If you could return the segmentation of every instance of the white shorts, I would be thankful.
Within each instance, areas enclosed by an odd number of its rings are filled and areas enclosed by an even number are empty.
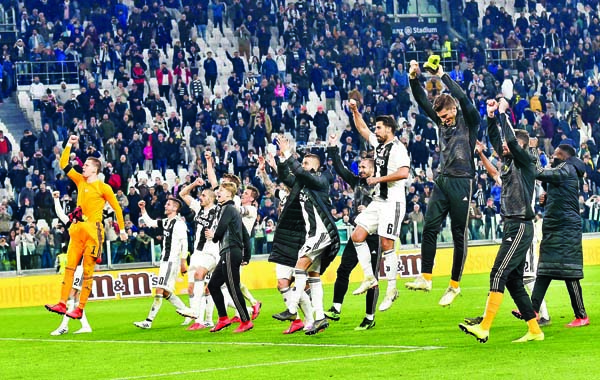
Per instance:
[[[212,272],[215,268],[218,262],[219,258],[218,254],[214,255],[209,253],[195,251],[190,258],[190,262],[189,269],[194,271],[199,268],[202,267],[208,270],[208,272]]]
[[[74,271],[74,276],[72,288],[77,289],[75,290],[81,291],[82,289],[83,275],[83,269],[82,265],[78,265],[80,266],[77,266],[75,272]]]
[[[314,235],[314,236],[306,238],[304,245],[299,252],[298,258],[307,257],[312,261],[312,265],[308,268],[307,272],[319,272],[321,265],[321,256],[325,249],[328,249],[331,244],[331,240],[327,232],[322,232]]]
[[[280,264],[276,264],[275,270],[276,272],[276,277],[279,281],[279,279],[284,279],[291,280],[294,274],[294,268],[289,266],[287,266]]]
[[[374,200],[368,205],[366,209],[357,216],[355,220],[356,224],[366,230],[369,234],[373,234],[377,233],[378,235],[395,241],[398,239],[405,213],[406,207],[405,200],[397,202],[393,201],[388,201]]]
[[[171,262],[161,262],[159,270],[158,278],[156,288],[160,288],[172,293],[175,288],[175,282],[178,275],[179,265],[175,263]]]
[[[538,245],[532,242],[529,249],[526,254],[524,270],[523,278],[535,278],[537,273],[538,257],[537,249]]]

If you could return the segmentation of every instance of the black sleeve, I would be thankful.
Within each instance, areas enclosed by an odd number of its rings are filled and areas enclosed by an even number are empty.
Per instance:
[[[526,166],[532,164],[532,157],[527,150],[522,148],[518,143],[513,129],[508,119],[508,115],[504,114],[500,114],[500,124],[507,143],[509,149],[514,158],[516,163],[519,163],[520,166]]]
[[[229,225],[235,216],[235,210],[231,207],[228,206],[224,207],[215,232],[212,240],[216,243],[222,240],[226,232]]]
[[[441,121],[434,110],[425,93],[418,79],[410,79],[409,81],[412,93],[416,101],[420,108],[422,108],[426,115],[438,125],[440,125]]]
[[[300,163],[291,155],[284,163],[288,167],[290,171],[296,178],[299,181],[305,186],[310,189],[320,191],[325,191],[328,187],[328,181],[322,176],[315,175],[303,169]]]
[[[244,228],[242,224],[242,235],[244,248],[243,249],[243,261],[247,263],[250,262],[251,256],[251,244],[249,234],[245,227]]]
[[[279,161],[277,165],[277,171],[278,179],[279,181],[284,183],[285,185],[292,188],[295,182],[295,176],[291,175],[289,168],[285,165],[283,161]]]
[[[493,148],[497,153],[500,157],[502,154],[502,143],[500,134],[498,126],[497,118],[496,116],[492,118],[488,117],[487,119],[488,129],[488,136]]]
[[[344,166],[341,160],[338,147],[327,147],[327,153],[329,158],[332,158],[333,162],[333,166],[337,174],[347,183],[352,187],[355,187],[358,182],[358,177]]]
[[[480,115],[478,111],[475,107],[470,101],[467,95],[459,85],[453,80],[450,77],[446,72],[441,78],[443,82],[449,90],[452,96],[459,100],[460,105],[466,122],[470,132],[470,134],[475,134],[476,137],[479,128],[480,122]]]

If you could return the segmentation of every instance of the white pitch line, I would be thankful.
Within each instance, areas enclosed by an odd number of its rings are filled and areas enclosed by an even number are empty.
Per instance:
[[[438,349],[444,347],[423,347],[404,350],[391,351],[368,353],[355,354],[349,355],[333,356],[305,359],[274,362],[260,363],[227,367],[218,367],[184,371],[179,371],[159,374],[125,377],[115,378],[111,380],[128,380],[163,377],[168,376],[177,376],[189,374],[202,373],[231,370],[252,368],[259,367],[276,366],[293,364],[297,364],[322,361],[336,359],[348,359],[362,357],[368,357],[382,355],[391,355],[395,354]]]
[[[381,349],[383,348],[409,350],[432,350],[446,348],[439,346],[413,346],[391,345],[364,345],[342,344],[320,344],[298,343],[284,343],[262,342],[225,342],[203,341],[146,341],[124,340],[89,340],[59,339],[27,338],[0,338],[0,341],[30,342],[73,343],[88,343],[111,344],[124,344],[159,345],[163,344],[170,345],[218,345],[253,346],[296,347],[315,347],[338,348],[364,348]]]

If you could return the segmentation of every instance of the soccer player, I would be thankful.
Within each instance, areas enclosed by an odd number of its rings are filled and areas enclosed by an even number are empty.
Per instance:
[[[378,281],[375,277],[371,260],[371,252],[366,240],[369,235],[376,234],[380,236],[380,247],[382,252],[388,283],[385,297],[382,303],[386,311],[398,296],[396,282],[398,267],[398,259],[395,250],[395,243],[399,236],[406,208],[405,180],[409,174],[410,160],[405,146],[396,138],[395,133],[398,128],[396,121],[392,115],[381,115],[376,118],[375,133],[370,131],[358,110],[358,106],[355,100],[351,99],[349,103],[354,123],[360,135],[375,148],[374,162],[375,166],[374,175],[366,179],[367,186],[375,186],[373,200],[355,219],[356,226],[351,237],[357,254],[358,260],[364,272],[364,279],[360,286],[352,293],[357,296],[378,285]]]
[[[256,222],[258,212],[254,204],[259,194],[258,190],[252,186],[247,186],[240,198],[236,193],[233,199],[235,205],[241,214],[243,223],[247,233],[250,237],[254,226]],[[243,295],[252,307],[252,320],[256,319],[260,313],[261,303],[255,299],[247,287],[242,283],[239,284]],[[208,180],[214,190],[218,187],[218,183],[211,153],[207,150],[205,157],[207,164],[207,174]],[[222,178],[222,183],[230,182],[235,184],[239,190],[241,183],[240,178],[233,174],[225,173]],[[241,265],[240,270],[243,268]]]
[[[164,205],[166,218],[155,220],[148,215],[145,208],[145,200],[138,203],[142,216],[149,228],[158,228],[163,237],[159,271],[154,300],[150,310],[146,319],[142,321],[134,322],[134,326],[144,329],[150,329],[154,320],[162,305],[163,299],[167,300],[178,310],[185,310],[186,306],[180,298],[174,294],[175,284],[179,269],[182,275],[186,273],[186,258],[188,250],[187,229],[185,222],[179,215],[182,204],[180,200],[170,197]],[[185,312],[192,314],[189,310]]]
[[[258,160],[259,164],[257,172],[269,192],[277,197],[283,205],[281,214],[286,216],[280,218],[273,241],[273,248],[268,260],[275,262],[275,270],[278,290],[282,296],[285,305],[289,310],[293,289],[292,284],[294,280],[294,268],[301,246],[296,238],[301,234],[302,244],[306,235],[298,231],[304,231],[305,227],[299,200],[288,202],[288,191],[277,189],[268,176],[265,169],[265,158],[261,156]],[[311,330],[314,323],[313,311],[309,294],[305,291],[300,294],[299,306],[304,315],[304,322],[296,316],[291,322],[290,326],[284,330],[282,334],[292,334],[303,329],[306,331]],[[292,178],[287,170],[279,174],[279,180],[286,184],[292,184]],[[277,167],[273,157],[269,154],[267,158],[270,166],[276,171]],[[288,235],[293,233],[293,237]]]
[[[213,191],[209,189],[202,190],[199,196],[199,201],[193,198],[189,193],[195,188],[204,185],[204,181],[200,177],[192,183],[182,189],[179,195],[195,214],[195,230],[194,249],[190,259],[190,263],[188,271],[188,292],[190,305],[190,309],[177,310],[177,312],[189,318],[195,319],[195,321],[187,330],[192,331],[207,327],[202,323],[203,319],[197,320],[204,317],[207,305],[205,292],[206,276],[213,272],[219,260],[219,248],[217,244],[211,241],[208,241],[205,235],[205,231],[216,228],[217,217],[216,197]],[[185,315],[185,313],[191,309],[192,315]]]
[[[444,73],[443,65],[439,65],[436,76],[440,78],[452,95],[441,94],[430,104],[418,78],[420,69],[417,61],[411,61],[409,73],[411,90],[420,108],[424,110],[425,114],[439,126],[440,136],[440,167],[428,205],[422,234],[421,257],[421,273],[414,281],[405,283],[406,288],[414,290],[430,291],[432,287],[432,274],[436,252],[437,237],[446,216],[450,214],[454,251],[450,285],[438,303],[442,306],[449,306],[460,292],[459,286],[467,254],[468,215],[475,174],[474,159],[474,152],[480,121],[480,114],[458,84],[452,80],[448,74]],[[459,110],[457,102],[461,105]]]
[[[537,237],[535,225],[534,226],[534,234],[531,246],[525,256],[525,261],[523,279],[524,284],[527,290],[531,293],[533,290],[536,277],[537,260],[536,249],[539,237]],[[490,177],[501,184],[502,180],[499,175],[498,171],[485,155],[484,152],[486,148],[485,144],[477,142],[476,152],[478,155]],[[541,301],[538,324],[541,327],[549,325],[551,322],[545,301]],[[472,325],[482,323],[483,317],[476,317],[474,318],[465,318],[464,323]],[[536,149],[537,143],[537,139],[530,139],[529,145],[532,150]],[[516,309],[511,312],[517,318],[522,319],[520,312]],[[536,200],[532,196],[532,209]],[[537,154],[535,151],[531,154]]]
[[[219,315],[218,323],[209,331],[217,332],[232,324],[228,316],[221,286],[226,283],[229,293],[240,315],[241,322],[239,327],[233,332],[240,333],[248,331],[254,327],[247,309],[244,298],[240,289],[240,265],[247,265],[250,259],[250,241],[246,230],[243,226],[242,219],[238,209],[234,204],[233,199],[237,192],[237,186],[232,183],[224,183],[217,189],[217,198],[220,206],[219,219],[216,230],[206,230],[205,235],[207,239],[219,244],[220,252],[220,259],[211,277],[208,287]]]
[[[505,113],[509,106],[505,99],[501,99],[499,103],[492,99],[487,102],[488,135],[495,151],[503,156],[501,207],[501,213],[504,219],[503,239],[490,274],[490,290],[483,319],[480,324],[470,325],[466,323],[458,324],[461,330],[473,336],[480,342],[484,343],[488,340],[490,328],[502,302],[505,288],[509,290],[510,294],[528,325],[528,333],[513,342],[525,342],[535,340],[544,340],[544,335],[537,322],[531,301],[524,287],[523,276],[526,254],[531,245],[533,237],[533,225],[532,220],[535,214],[532,208],[532,201],[535,183],[535,158],[529,151],[529,134],[523,130],[513,130]],[[505,140],[503,144],[498,127],[498,123],[495,111],[499,111],[500,124]]]
[[[334,134],[329,137],[328,157],[332,158],[335,171],[345,182],[353,188],[354,198],[352,215],[356,215],[349,221],[356,226],[354,219],[361,212],[372,202],[372,187],[367,184],[366,179],[374,175],[374,161],[370,158],[363,158],[358,165],[358,177],[344,166],[339,155],[339,149],[337,145],[338,137]],[[333,304],[329,310],[324,313],[326,317],[335,321],[339,320],[343,301],[348,288],[350,274],[359,262],[354,244],[347,244],[343,252],[334,287]],[[355,330],[365,330],[373,328],[375,324],[374,315],[380,288],[376,286],[368,290],[366,296],[366,316]],[[371,263],[373,272],[376,279],[379,273],[380,258],[379,253],[379,236],[371,233],[366,240],[371,256]],[[385,311],[391,307],[394,297],[388,297],[380,306],[380,310]]]
[[[540,247],[540,256],[537,271],[537,277],[532,294],[533,308],[537,313],[540,309],[541,303],[550,284],[553,279],[564,280],[571,300],[571,305],[575,314],[575,319],[565,326],[570,328],[586,326],[590,323],[584,306],[580,281],[583,277],[582,230],[581,217],[579,211],[579,187],[586,169],[583,162],[577,158],[576,153],[572,146],[566,144],[562,144],[555,150],[552,168],[546,169],[542,168],[538,160],[537,179],[547,185],[547,192],[545,196],[545,214],[542,225],[543,235]]]
[[[272,316],[276,319],[284,321],[297,319],[298,306],[307,282],[310,287],[315,320],[312,328],[304,333],[308,335],[313,335],[325,329],[330,325],[324,315],[323,302],[323,289],[320,276],[335,257],[339,248],[339,238],[336,226],[330,211],[331,205],[329,198],[329,181],[319,171],[321,164],[319,156],[306,153],[301,164],[292,155],[291,145],[286,137],[278,135],[277,140],[280,150],[280,154],[283,158],[281,173],[287,170],[294,176],[288,202],[299,199],[305,226],[306,237],[302,249],[298,252],[298,256],[294,271],[296,287],[290,296],[289,309]]]
[[[71,134],[60,158],[60,166],[77,187],[77,205],[81,213],[79,220],[74,220],[69,228],[70,242],[67,254],[67,265],[62,284],[61,295],[59,303],[54,305],[45,305],[46,309],[54,313],[65,314],[70,318],[81,319],[92,288],[93,274],[97,258],[101,257],[102,245],[104,238],[104,231],[102,223],[103,209],[107,201],[115,213],[120,231],[120,238],[124,241],[128,238],[124,226],[124,221],[121,208],[111,187],[99,180],[98,175],[101,170],[101,162],[97,158],[88,157],[83,166],[82,174],[76,172],[69,162],[71,147],[78,143],[79,137]],[[80,294],[78,307],[68,313],[66,303],[71,290],[74,278],[75,267],[82,261],[83,272],[82,290]]]
[[[80,262],[75,271],[73,284],[67,302],[67,311],[70,312],[78,306],[79,296],[81,292],[83,279],[83,268]],[[54,202],[55,209],[58,219],[68,227],[70,224],[69,218],[65,213],[61,206],[59,196],[60,198],[60,194],[57,190],[52,193]],[[55,336],[67,334],[69,330],[68,326],[70,318],[65,314],[58,328],[51,332],[50,335]],[[74,332],[74,334],[91,333],[92,329],[88,322],[86,313],[84,311],[80,320],[82,327],[78,330]]]

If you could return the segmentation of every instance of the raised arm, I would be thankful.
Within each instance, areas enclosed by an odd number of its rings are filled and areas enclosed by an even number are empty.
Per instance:
[[[410,61],[409,76],[409,81],[412,93],[416,101],[419,106],[425,113],[428,117],[434,121],[437,125],[441,125],[441,121],[437,115],[428,99],[426,94],[419,81],[418,78],[420,71],[418,63],[414,60]]]
[[[207,177],[212,189],[215,189],[219,186],[214,165],[214,161],[212,156],[209,152],[205,152],[206,166]]]
[[[283,163],[288,167],[290,171],[295,177],[299,181],[305,186],[310,189],[321,191],[325,191],[328,186],[327,179],[320,175],[314,175],[310,172],[302,168],[301,163],[292,156],[289,156]]]
[[[463,90],[448,74],[443,72],[443,67],[439,64],[438,74],[437,74],[448,89],[453,97],[455,97],[459,102],[467,125],[471,134],[477,134],[480,123],[480,115],[478,111],[470,101],[467,95]]]
[[[180,191],[179,195],[189,207],[190,205],[194,199],[193,198],[190,194],[191,190],[197,187],[205,185],[204,184],[204,180],[198,177],[195,181],[190,184],[186,186]]]
[[[158,228],[158,222],[150,217],[147,213],[146,209],[145,208],[145,201],[141,201],[137,203],[140,209],[141,216],[144,218],[145,224],[152,228]]]
[[[368,127],[358,110],[358,106],[355,100],[351,99],[349,102],[349,106],[352,116],[354,124],[357,130],[362,137],[367,141],[369,140],[369,136],[371,132]]]
[[[528,150],[523,148],[519,145],[513,128],[506,112],[509,106],[507,101],[504,98],[499,101],[500,125],[509,149],[515,160],[520,166],[524,166],[531,165],[534,158],[530,154]]]
[[[484,166],[489,176],[497,182],[501,182],[498,171],[485,155],[484,152],[486,148],[484,144],[478,141],[477,140],[475,151],[478,155]]]
[[[77,186],[84,181],[83,176],[75,170],[70,164],[70,159],[71,147],[78,143],[79,137],[75,135],[71,135],[67,143],[62,152],[59,163],[61,168],[70,179],[74,181]]]
[[[258,159],[258,163],[259,163],[257,171],[257,175],[262,181],[266,188],[269,192],[273,193],[275,189],[275,185],[271,180],[268,175],[265,168],[266,166],[266,161],[264,157],[259,155]]]
[[[487,113],[488,135],[491,145],[500,156],[503,153],[502,142],[498,125],[498,121],[496,117],[495,112],[498,108],[498,103],[494,100],[488,100],[487,105]]]
[[[337,136],[334,134],[329,137],[329,144],[327,151],[328,157],[332,159],[334,168],[336,173],[347,183],[352,187],[356,186],[358,182],[358,177],[344,166],[341,160],[339,149],[338,147],[333,145],[337,142]]]

